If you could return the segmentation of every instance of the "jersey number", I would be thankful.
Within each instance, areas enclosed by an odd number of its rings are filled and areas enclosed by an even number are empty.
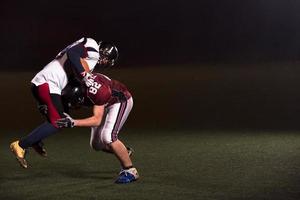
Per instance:
[[[95,81],[91,87],[89,87],[89,93],[91,93],[95,95],[98,91],[101,86],[101,84],[96,82]]]

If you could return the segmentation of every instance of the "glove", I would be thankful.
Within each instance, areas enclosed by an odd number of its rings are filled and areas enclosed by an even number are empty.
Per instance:
[[[43,104],[38,104],[38,106],[37,106],[40,113],[44,115],[47,115],[48,111],[48,109],[47,105]]]
[[[75,124],[74,120],[71,116],[66,113],[63,114],[67,117],[59,119],[56,121],[56,125],[60,128],[73,128]]]
[[[94,76],[90,73],[85,72],[81,75],[83,75],[83,81],[88,88],[92,86],[94,83]]]

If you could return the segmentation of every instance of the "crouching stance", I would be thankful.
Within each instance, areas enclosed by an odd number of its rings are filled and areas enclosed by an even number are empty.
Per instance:
[[[91,86],[88,88],[84,87],[76,88],[66,88],[63,96],[69,106],[78,106],[76,100],[79,100],[79,104],[93,107],[93,116],[83,119],[73,119],[69,116],[57,120],[57,126],[61,128],[79,127],[91,127],[91,133],[90,144],[93,149],[113,153],[121,163],[122,169],[115,183],[129,183],[138,179],[139,177],[138,173],[131,160],[130,155],[132,153],[132,149],[125,146],[122,141],[118,139],[119,132],[127,118],[133,106],[133,100],[131,95],[126,86],[116,80],[112,80],[101,74],[95,74],[91,80]],[[77,98],[79,92],[82,91],[83,98]],[[78,94],[74,94],[75,91]]]

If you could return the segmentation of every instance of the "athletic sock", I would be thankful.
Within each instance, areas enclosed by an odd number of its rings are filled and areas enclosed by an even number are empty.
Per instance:
[[[123,167],[123,170],[130,170],[128,169],[133,168],[133,165],[127,167]]]
[[[20,140],[18,145],[24,149],[25,149],[32,146],[34,144],[58,132],[60,130],[48,122],[45,122],[35,129],[28,135]]]

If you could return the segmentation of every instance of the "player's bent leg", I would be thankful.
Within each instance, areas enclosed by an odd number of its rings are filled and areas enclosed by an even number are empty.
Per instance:
[[[122,184],[129,183],[135,181],[139,178],[139,175],[136,169],[137,168],[134,168],[127,149],[123,143],[119,140],[117,138],[117,140],[111,143],[110,142],[110,146],[116,156],[120,162],[122,166],[122,169],[120,173],[119,172],[119,176],[115,182],[118,183]]]
[[[19,141],[17,141],[19,140],[15,141],[10,144],[10,148],[12,152],[16,157],[16,158],[20,165],[24,168],[28,168],[27,161],[25,160],[26,150],[19,146]]]
[[[49,122],[45,122],[35,129],[29,134],[23,138],[21,140],[20,138],[19,145],[24,149],[26,149],[33,146],[34,145],[48,137],[57,133],[60,129],[59,129],[55,127],[51,124]]]
[[[32,85],[32,92],[37,101],[47,107],[47,111],[46,113],[48,121],[42,124],[33,130],[26,136],[19,141],[19,146],[24,149],[29,149],[27,148],[32,147],[36,152],[45,157],[47,154],[42,144],[39,144],[39,142],[48,137],[52,135],[57,133],[60,129],[56,126],[56,121],[62,117],[64,117],[63,113],[64,109],[61,99],[60,95],[56,94],[50,94],[49,85],[46,83],[38,86]]]
[[[105,137],[102,135],[106,134],[103,130],[102,128],[104,127],[100,126],[98,127],[92,127],[91,130],[90,146],[93,150],[97,151],[101,151],[100,150],[106,153],[114,153],[111,148],[110,145],[111,141],[111,137]],[[126,146],[127,151],[130,157],[132,154],[133,156],[134,150],[132,147]],[[111,135],[110,133],[109,135]]]
[[[133,154],[133,149],[129,147],[127,148],[118,138],[118,134],[124,123],[125,122],[132,107],[132,99],[130,99],[126,102],[118,103],[109,106],[105,115],[105,119],[102,125],[98,127],[93,127],[91,134],[91,143],[93,147],[98,145],[102,146],[102,150],[108,151],[109,152],[113,152],[117,158],[121,162],[122,169],[115,183],[129,183],[134,181],[138,179],[139,175],[137,171],[133,166],[132,162],[129,156]]]
[[[99,151],[100,150],[106,153],[114,154],[112,153],[114,153],[108,144],[107,146],[106,144],[106,147],[102,147],[104,146],[96,143],[90,143],[91,148],[96,151]],[[130,158],[133,155],[134,151],[134,149],[132,147],[126,146],[127,151]]]
[[[104,144],[100,141],[101,135],[101,133],[102,127],[100,126],[96,127],[91,127],[90,145],[90,146],[93,150],[98,151],[105,149],[105,144]]]
[[[123,143],[119,140],[113,141],[115,142],[110,143],[110,146],[112,150],[120,162],[123,168],[129,167],[132,166],[132,162],[129,156],[127,149]]]

